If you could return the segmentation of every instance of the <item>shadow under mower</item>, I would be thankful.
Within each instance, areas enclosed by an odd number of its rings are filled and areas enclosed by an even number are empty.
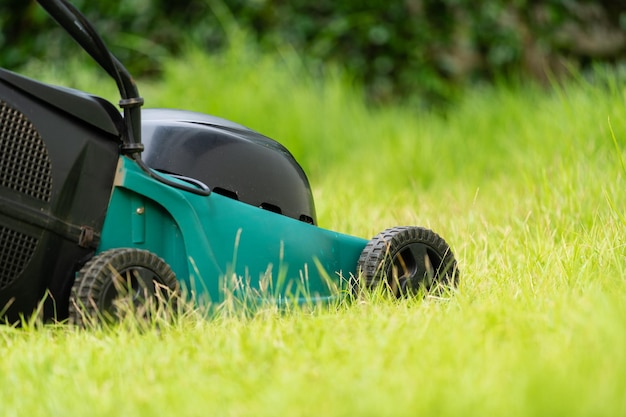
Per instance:
[[[65,0],[37,0],[41,5],[115,81],[121,95],[120,110],[104,99],[71,89],[48,85],[0,68],[0,309],[4,321],[14,322],[38,310],[44,318],[78,323],[119,314],[117,301],[123,299],[137,307],[149,301],[165,301],[158,294],[190,289],[196,296],[218,302],[224,299],[224,284],[237,276],[254,291],[273,281],[271,295],[276,303],[298,294],[318,302],[343,294],[331,288],[348,288],[354,292],[384,286],[398,297],[441,285],[456,286],[458,273],[455,257],[443,238],[422,227],[393,227],[368,240],[318,228],[310,185],[301,167],[282,145],[250,129],[220,118],[182,110],[140,110],[143,101],[130,74],[108,49],[85,17]]]

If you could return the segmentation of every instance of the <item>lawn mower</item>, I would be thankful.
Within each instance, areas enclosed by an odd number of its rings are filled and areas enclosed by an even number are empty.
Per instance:
[[[120,93],[119,110],[107,100],[73,89],[49,85],[0,68],[0,312],[5,322],[15,322],[37,312],[47,320],[67,320],[78,324],[89,318],[116,317],[118,300],[125,297],[138,305],[157,298],[165,288],[173,295],[184,291],[217,304],[224,299],[225,284],[235,277],[260,294],[272,282],[270,296],[278,303],[292,297],[322,302],[334,297],[357,296],[364,290],[384,287],[399,297],[442,286],[456,286],[458,279],[457,263],[447,243],[433,231],[420,227],[393,227],[368,240],[319,228],[308,178],[292,155],[281,144],[246,127],[218,117],[180,110],[142,109],[143,101],[128,70],[114,57],[90,23],[68,0],[37,0],[40,4],[115,81]]]

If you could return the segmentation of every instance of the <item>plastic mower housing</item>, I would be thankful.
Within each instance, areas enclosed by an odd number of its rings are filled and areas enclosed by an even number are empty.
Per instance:
[[[120,300],[138,308],[152,302],[161,303],[185,289],[199,299],[220,303],[227,292],[236,292],[244,288],[256,296],[279,302],[289,299],[319,301],[382,286],[398,297],[458,283],[457,263],[447,243],[431,230],[415,226],[390,228],[369,240],[319,228],[307,176],[288,150],[277,142],[239,124],[213,116],[178,110],[156,109],[142,110],[143,101],[130,74],[108,49],[91,24],[67,0],[37,1],[109,75],[120,89],[119,109],[107,100],[79,91],[43,83],[0,68],[0,313],[5,321],[14,322],[37,311],[46,319],[68,320],[79,324],[120,315]]]

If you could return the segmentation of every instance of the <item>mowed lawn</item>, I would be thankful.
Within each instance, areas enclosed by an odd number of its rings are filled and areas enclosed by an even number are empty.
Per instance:
[[[208,320],[192,311],[170,325],[79,330],[62,325],[27,324],[23,329],[0,327],[0,416],[143,416],[166,415],[193,416],[494,416],[626,416],[626,250],[626,146],[625,77],[601,71],[544,89],[528,84],[471,90],[444,115],[400,107],[373,108],[365,106],[354,82],[337,71],[328,70],[324,82],[311,80],[289,52],[278,58],[237,50],[212,58],[191,50],[185,57],[169,62],[161,80],[139,85],[149,107],[176,107],[211,113],[237,121],[286,144],[309,174],[322,227],[368,238],[394,225],[421,225],[439,232],[453,248],[461,270],[461,286],[450,296],[396,301],[373,296],[358,302],[279,312],[271,308],[245,312],[231,309]],[[69,64],[64,71],[46,72],[44,78],[116,97],[78,63]]]

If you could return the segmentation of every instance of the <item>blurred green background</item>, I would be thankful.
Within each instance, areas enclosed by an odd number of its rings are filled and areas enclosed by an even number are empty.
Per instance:
[[[114,52],[136,76],[160,75],[164,56],[180,54],[190,43],[214,53],[225,46],[233,27],[243,30],[263,50],[296,49],[312,73],[321,72],[331,62],[347,69],[359,85],[364,85],[370,103],[404,102],[423,107],[442,106],[454,101],[465,87],[501,79],[528,78],[545,82],[591,67],[596,62],[621,65],[626,57],[626,0],[587,1],[583,0],[322,0],[193,0],[181,1],[159,0],[72,0],[94,23]],[[0,0],[0,65],[14,70],[35,58],[49,62],[67,59],[70,41],[33,0]]]

